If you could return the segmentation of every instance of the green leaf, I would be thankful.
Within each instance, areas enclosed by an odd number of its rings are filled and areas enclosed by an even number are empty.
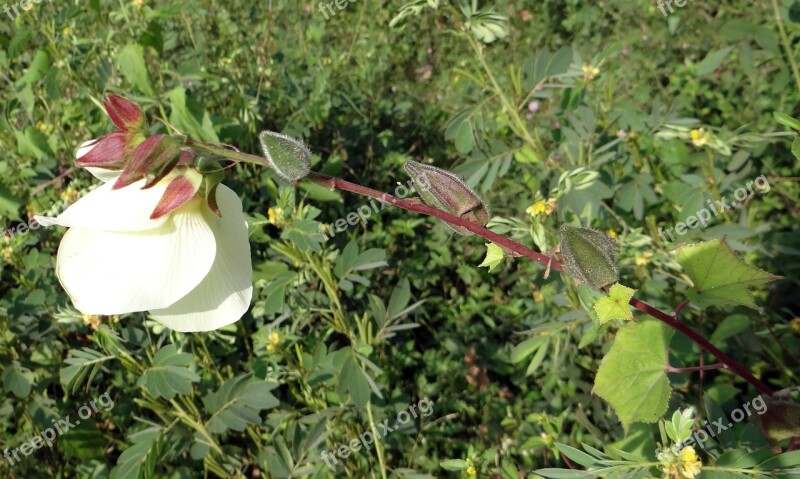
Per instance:
[[[186,90],[182,87],[176,87],[169,91],[166,96],[169,101],[171,109],[170,116],[170,122],[178,129],[193,139],[205,141],[213,143],[219,143],[218,137],[211,121],[210,115],[197,102],[186,96]]]
[[[189,394],[192,390],[192,383],[200,380],[199,376],[189,368],[194,364],[193,354],[187,353],[180,353],[176,344],[171,344],[160,349],[156,354],[153,361],[153,366],[146,370],[136,383],[143,387],[154,397],[162,397],[166,399],[172,399],[178,394]]]
[[[667,350],[673,331],[661,322],[653,320],[644,320],[636,323],[629,323],[621,328],[611,349],[603,359],[596,376],[593,392],[611,404],[626,429],[634,422],[656,422],[666,411],[671,390],[665,371]]]
[[[459,459],[451,459],[440,462],[440,466],[446,470],[453,471],[460,471],[467,468],[468,466],[467,462],[463,460]]]
[[[786,114],[777,111],[772,113],[776,121],[781,124],[788,127],[800,132],[800,120],[794,118]]]
[[[491,272],[498,267],[505,257],[505,254],[501,247],[493,243],[486,243],[487,249],[486,256],[482,263],[477,266],[482,267],[488,267],[490,272]]]
[[[107,355],[88,348],[82,348],[79,350],[71,350],[68,357],[64,362],[70,365],[60,370],[60,382],[67,392],[76,392],[80,387],[88,375],[87,383],[90,383],[94,377],[101,369],[104,362],[115,359],[113,356]]]
[[[800,160],[800,136],[793,141],[791,149],[793,155],[794,155],[796,159]]]
[[[271,168],[283,179],[289,182],[295,182],[308,175],[311,168],[311,153],[307,147],[301,142],[293,138],[283,134],[269,131],[264,131],[259,134],[259,138],[263,152]]]
[[[704,76],[713,73],[721,64],[733,48],[734,47],[728,47],[721,49],[709,52],[703,60],[696,65],[696,68],[698,76]]]
[[[694,284],[693,288],[689,291],[688,296],[691,301],[700,307],[736,305],[742,305],[757,309],[748,288],[756,287],[781,278],[742,262],[736,255],[724,239],[719,239],[692,245],[688,245],[679,249],[677,253],[677,259]]]
[[[228,430],[244,431],[248,424],[261,424],[260,411],[265,409],[276,408],[279,404],[279,400],[269,392],[273,390],[279,385],[270,382],[253,379],[248,374],[229,379],[215,392],[208,393],[204,399],[205,410],[212,415],[206,426],[211,433],[222,433]]]
[[[611,286],[609,292],[609,296],[601,298],[595,303],[594,308],[598,315],[599,320],[602,324],[614,319],[625,320],[629,320],[633,319],[633,313],[628,303],[632,298],[636,290],[617,283]]]
[[[65,434],[58,441],[59,448],[63,450],[65,456],[86,460],[103,460],[105,457],[104,449],[106,442],[103,438],[99,430],[96,421],[90,419],[86,420],[80,419],[75,419],[76,427],[69,429],[69,434]]]
[[[110,479],[128,479],[153,478],[155,469],[165,445],[164,437],[160,428],[152,427],[141,431],[137,431],[129,436],[127,440],[133,444],[122,452],[117,460],[117,465],[111,470]]]
[[[31,371],[23,370],[17,361],[7,366],[3,372],[2,376],[3,388],[12,393],[19,398],[25,398],[30,394],[32,386],[32,382],[29,376]]]
[[[146,65],[142,46],[134,43],[127,43],[118,53],[116,57],[118,68],[133,87],[145,94],[151,97],[155,96],[155,92],[152,86],[148,71]]]

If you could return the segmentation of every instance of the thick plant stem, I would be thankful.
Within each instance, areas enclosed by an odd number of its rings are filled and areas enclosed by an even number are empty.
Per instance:
[[[780,36],[787,57],[799,92],[800,92],[800,72],[792,50],[792,46],[789,38],[785,30],[782,19],[781,20],[779,6],[777,0],[772,0],[772,6]]]
[[[547,255],[535,251],[513,240],[463,219],[415,200],[404,200],[370,188],[338,178],[311,171],[306,179],[332,190],[336,189],[370,197],[406,210],[438,218],[452,225],[461,227],[517,254],[531,259],[558,271],[562,271],[562,265]],[[732,358],[717,348],[701,335],[681,322],[677,318],[633,297],[629,303],[632,307],[661,321],[683,334],[726,366],[725,368],[740,376],[763,394],[772,395],[773,391]],[[237,161],[247,162],[270,167],[265,158],[202,143],[192,142],[192,146],[198,149]],[[687,303],[683,302],[680,307],[684,307]]]

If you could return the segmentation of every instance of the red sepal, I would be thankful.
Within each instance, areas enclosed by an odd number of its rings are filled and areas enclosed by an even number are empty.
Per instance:
[[[76,165],[80,167],[94,167],[114,170],[123,168],[125,161],[125,155],[126,139],[124,133],[112,133],[96,140],[89,152],[76,159]]]
[[[103,103],[107,113],[115,125],[123,132],[128,132],[130,129],[139,130],[143,129],[144,123],[144,114],[138,105],[120,96],[113,94],[108,94],[105,98]]]

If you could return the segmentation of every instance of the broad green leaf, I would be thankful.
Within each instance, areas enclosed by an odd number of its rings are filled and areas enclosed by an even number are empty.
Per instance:
[[[134,43],[127,43],[118,53],[116,57],[118,68],[132,86],[148,96],[154,96],[155,94],[146,65],[142,46]]]
[[[505,254],[501,247],[493,243],[486,243],[487,249],[486,256],[482,263],[477,266],[482,267],[488,267],[490,272],[491,272],[498,267],[505,257]]]
[[[194,364],[193,354],[179,352],[176,344],[171,344],[160,349],[155,355],[152,367],[147,369],[137,382],[138,386],[144,386],[147,391],[155,397],[161,397],[172,400],[177,394],[189,394],[192,389],[192,383],[200,380],[199,376],[189,368]]]
[[[596,376],[593,392],[611,404],[626,429],[634,422],[656,422],[666,411],[671,390],[665,371],[667,350],[673,331],[664,324],[654,320],[644,320],[636,323],[628,323],[620,329],[611,349],[603,359]]]
[[[32,386],[32,380],[27,376],[31,375],[29,370],[25,374],[17,361],[7,366],[3,372],[2,376],[3,388],[12,393],[19,398],[25,398],[30,394]]]
[[[609,292],[609,296],[599,299],[594,306],[601,324],[614,319],[625,320],[629,320],[633,319],[633,313],[628,303],[633,296],[636,290],[617,283],[611,286]]]
[[[738,305],[746,306],[757,309],[749,290],[752,287],[757,287],[780,278],[743,262],[733,251],[724,239],[719,239],[692,245],[688,245],[679,249],[677,253],[677,260],[695,285],[688,293],[688,298],[699,307]]]
[[[204,399],[205,410],[212,415],[207,423],[208,431],[215,433],[222,433],[228,430],[244,431],[248,424],[261,424],[260,410],[277,407],[280,401],[270,392],[276,388],[277,384],[270,382],[252,379],[249,374],[229,379],[216,391],[208,393]]]

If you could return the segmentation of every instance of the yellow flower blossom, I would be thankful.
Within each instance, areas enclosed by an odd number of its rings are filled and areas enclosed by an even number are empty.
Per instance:
[[[593,79],[599,74],[600,70],[596,67],[584,64],[582,68],[583,74],[584,74],[584,78],[587,82]]]
[[[467,475],[472,476],[476,476],[477,472],[475,467],[473,466],[469,466],[466,470]]]
[[[690,137],[692,142],[694,146],[700,147],[705,146],[708,142],[708,137],[703,127],[698,129],[692,129],[690,132]]]
[[[695,450],[692,446],[687,446],[682,449],[677,457],[672,457],[667,463],[662,466],[662,470],[670,477],[677,479],[694,479],[701,471],[702,467],[702,463],[699,459]]]
[[[530,214],[532,216],[536,216],[546,212],[546,203],[543,201],[538,201],[530,206],[526,209],[526,213]]]
[[[543,214],[548,215],[548,216],[554,212],[556,208],[556,198],[550,198],[545,201],[538,201],[533,204],[526,209],[526,213],[527,213],[534,217]]]
[[[286,224],[285,220],[283,216],[285,211],[281,208],[269,208],[268,213],[268,222],[280,228],[282,228]]]
[[[10,263],[14,252],[13,248],[9,247],[6,247],[2,249],[2,256],[3,260],[9,263]]]
[[[800,316],[796,318],[792,319],[790,323],[790,326],[792,330],[798,333],[800,333]]]
[[[607,235],[613,238],[618,238],[618,234],[614,230],[610,229],[606,231]]]
[[[142,0],[133,0],[133,6],[137,9],[141,9],[142,5],[143,7],[144,1]]]
[[[650,263],[650,261],[653,255],[653,253],[648,251],[640,255],[635,258],[635,262],[636,266],[645,266]]]
[[[271,332],[268,337],[268,343],[266,347],[267,351],[272,352],[276,351],[280,344],[281,340],[279,333],[275,332]]]
[[[81,317],[83,317],[83,322],[85,326],[90,326],[92,330],[96,330],[100,327],[101,323],[100,317],[97,315],[89,315],[85,314]]]

